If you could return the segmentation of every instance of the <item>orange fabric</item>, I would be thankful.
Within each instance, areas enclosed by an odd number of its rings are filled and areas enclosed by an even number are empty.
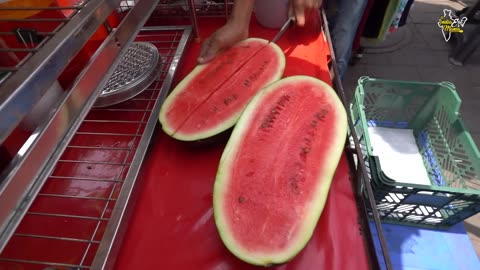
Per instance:
[[[55,0],[12,0],[4,3],[0,3],[0,9],[5,8],[17,8],[32,7],[41,8],[50,6]],[[34,15],[41,12],[41,10],[0,10],[0,18],[5,19],[24,19]]]

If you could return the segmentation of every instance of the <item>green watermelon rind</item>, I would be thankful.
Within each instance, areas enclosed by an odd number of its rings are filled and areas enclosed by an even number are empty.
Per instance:
[[[347,134],[347,116],[345,108],[335,92],[329,85],[322,81],[312,77],[299,75],[288,77],[271,84],[260,91],[248,104],[234,128],[222,155],[219,165],[214,185],[213,197],[214,219],[220,236],[224,244],[231,253],[241,260],[251,264],[265,266],[286,263],[295,257],[307,245],[311,238],[324,208],[335,172],[343,152],[345,141]],[[319,185],[315,195],[316,200],[311,202],[310,210],[306,212],[312,213],[304,223],[303,233],[303,237],[299,238],[292,247],[282,254],[271,255],[253,254],[249,252],[236,243],[231,233],[230,234],[223,218],[222,200],[227,184],[226,180],[229,176],[228,172],[231,165],[231,156],[235,155],[236,150],[253,119],[254,112],[258,106],[262,106],[264,102],[270,102],[264,99],[269,93],[278,89],[277,86],[297,80],[300,84],[303,80],[308,80],[318,84],[320,89],[328,92],[331,101],[337,109],[337,119],[335,143],[330,149],[328,163],[324,168],[331,168],[323,171],[320,177],[323,184]]]
[[[232,114],[230,118],[225,119],[221,124],[208,130],[194,134],[185,135],[180,132],[175,132],[175,129],[170,126],[165,116],[166,115],[166,111],[173,103],[178,94],[185,90],[186,86],[194,77],[205,69],[206,65],[197,65],[172,91],[165,100],[160,110],[159,117],[159,121],[162,127],[162,130],[168,135],[178,140],[185,141],[195,141],[212,137],[221,133],[229,129],[235,125],[239,118],[243,110],[240,110]],[[276,51],[279,58],[279,64],[277,68],[277,72],[272,74],[271,79],[262,86],[264,87],[279,80],[283,75],[286,64],[285,56],[281,48],[277,44],[273,43],[268,44],[267,40],[259,38],[248,38],[236,44],[235,46],[239,46],[252,41],[260,41],[271,47]]]

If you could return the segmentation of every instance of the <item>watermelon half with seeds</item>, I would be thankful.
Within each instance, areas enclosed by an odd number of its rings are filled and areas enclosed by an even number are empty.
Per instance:
[[[261,90],[246,107],[239,120],[235,126],[221,158],[214,186],[213,203],[215,222],[221,238],[227,248],[236,256],[246,262],[256,265],[282,264],[293,258],[305,247],[312,235],[325,205],[329,190],[344,147],[347,135],[347,117],[345,108],[332,88],[324,82],[314,78],[305,76],[293,76],[278,81]]]
[[[248,38],[225,51],[210,62],[196,67],[175,87],[166,99],[160,111],[159,120],[165,133],[176,139],[186,141],[194,141],[212,137],[231,128],[237,121],[242,111],[255,94],[264,87],[278,80],[282,77],[285,67],[285,57],[282,50],[275,44],[259,38]]]

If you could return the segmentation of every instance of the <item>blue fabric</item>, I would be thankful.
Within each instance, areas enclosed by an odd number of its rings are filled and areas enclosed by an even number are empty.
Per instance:
[[[342,81],[348,68],[348,64],[351,56],[353,43],[356,35],[357,30],[367,4],[369,0],[326,0],[325,4],[325,8],[329,25],[329,29],[331,34],[332,42],[340,77]]]
[[[446,230],[438,230],[426,229],[409,226],[405,226],[386,224],[382,225],[392,263],[393,269],[398,270],[461,270],[480,269],[480,262],[462,223],[460,223]],[[370,226],[375,243],[376,252],[380,262],[383,262],[380,246],[374,223],[370,221]],[[381,268],[386,269],[384,265],[381,264]]]
[[[404,11],[409,0],[401,0],[400,3],[399,7],[398,7],[388,31],[389,33],[393,33],[398,29],[400,21],[402,17]]]

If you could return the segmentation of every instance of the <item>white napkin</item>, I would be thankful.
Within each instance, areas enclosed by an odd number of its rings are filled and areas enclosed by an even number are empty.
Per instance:
[[[409,129],[398,129],[378,127],[369,127],[368,130],[373,151],[373,155],[378,156],[380,162],[381,168],[386,175],[395,181],[405,183],[430,185],[431,183],[429,178],[420,153],[414,137],[413,130]]]

